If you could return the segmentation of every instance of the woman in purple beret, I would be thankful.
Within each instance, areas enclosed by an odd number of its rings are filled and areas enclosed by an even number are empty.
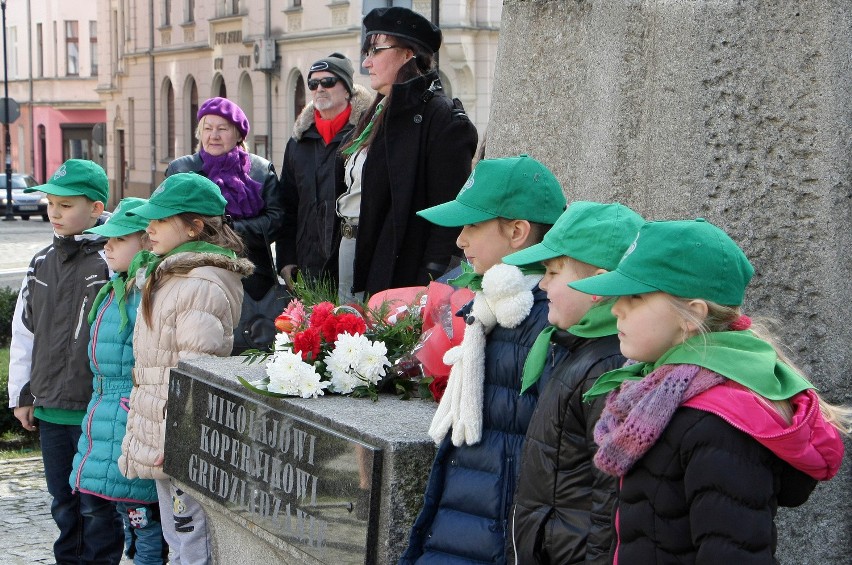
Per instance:
[[[227,202],[226,213],[234,221],[234,228],[242,238],[246,249],[246,255],[256,266],[255,274],[243,279],[245,292],[253,299],[260,300],[277,281],[277,275],[272,265],[269,244],[278,238],[283,216],[283,207],[277,187],[277,177],[274,167],[268,160],[248,152],[245,141],[250,128],[246,115],[236,103],[221,97],[214,97],[203,103],[197,112],[198,123],[196,134],[199,144],[196,153],[178,158],[170,163],[165,173],[167,177],[175,173],[196,172],[204,175],[219,186]],[[254,344],[241,343],[241,336],[235,335],[234,353],[238,353]]]

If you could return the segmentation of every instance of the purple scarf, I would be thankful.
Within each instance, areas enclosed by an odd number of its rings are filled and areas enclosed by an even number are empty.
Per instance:
[[[211,155],[202,148],[199,152],[203,164],[202,171],[206,177],[220,187],[223,196],[227,201],[225,212],[236,219],[256,217],[264,208],[264,202],[262,198],[262,185],[250,177],[251,162],[249,154],[239,146],[236,146],[226,154],[218,156]]]
[[[678,365],[663,365],[639,381],[625,381],[620,388],[610,393],[603,411],[594,431],[594,440],[600,446],[594,458],[595,465],[603,472],[618,477],[623,477],[632,467],[657,441],[671,419],[676,409],[686,400],[723,382],[725,378],[707,369],[695,365],[682,364]]]

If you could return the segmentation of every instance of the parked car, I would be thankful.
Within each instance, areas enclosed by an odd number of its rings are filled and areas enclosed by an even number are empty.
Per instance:
[[[40,191],[25,193],[24,188],[38,186],[38,182],[31,175],[12,173],[12,209],[13,215],[19,216],[24,220],[28,220],[31,215],[40,215],[44,221],[49,221],[47,210],[47,202],[46,195]],[[6,179],[6,173],[0,173],[0,215],[5,214],[7,202]]]

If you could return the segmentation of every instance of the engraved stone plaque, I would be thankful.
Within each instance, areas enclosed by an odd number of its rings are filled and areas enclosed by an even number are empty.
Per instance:
[[[376,521],[369,518],[378,514],[378,502],[381,450],[294,416],[276,405],[276,399],[225,390],[172,370],[168,403],[164,471],[239,516],[249,529],[257,528],[324,563],[345,564],[371,563],[375,555]]]

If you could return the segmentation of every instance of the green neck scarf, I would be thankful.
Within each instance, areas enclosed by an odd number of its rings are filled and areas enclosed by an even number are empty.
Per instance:
[[[361,133],[353,142],[350,146],[341,152],[343,155],[348,156],[357,152],[365,141],[369,136],[379,115],[380,115],[384,108],[384,104],[380,102],[376,107],[373,115],[370,120],[370,121]]]
[[[136,271],[144,266],[145,270],[145,278],[148,278],[151,274],[165,258],[184,252],[195,253],[204,253],[220,255],[233,259],[236,259],[236,252],[211,243],[200,241],[191,241],[178,246],[162,256],[157,255],[150,251],[144,250],[137,253],[131,262],[129,271],[133,271],[135,277]]]
[[[611,310],[614,301],[610,301],[593,306],[576,325],[572,326],[566,330],[574,336],[588,339],[602,337],[617,334],[616,319]],[[524,363],[522,378],[521,394],[538,381],[546,363],[549,346],[552,335],[558,328],[552,325],[544,328],[535,341]]]
[[[749,330],[719,332],[697,335],[670,349],[656,363],[637,363],[603,374],[584,396],[584,400],[605,394],[617,388],[626,380],[640,380],[662,365],[691,364],[706,368],[740,384],[769,400],[785,400],[804,390],[816,388],[808,380],[791,367],[779,359],[773,346]]]
[[[137,259],[144,251],[140,251],[134,257],[126,273],[118,273],[109,281],[103,286],[96,296],[88,316],[88,321],[90,325],[94,322],[99,306],[111,292],[115,291],[115,300],[118,306],[120,315],[120,320],[119,331],[123,330],[129,321],[126,304],[126,294],[128,281],[134,281],[137,271],[141,264]]]
[[[235,252],[207,242],[193,241],[181,245],[161,257],[150,251],[144,250],[139,251],[133,258],[128,269],[127,273],[119,273],[104,285],[97,294],[88,315],[88,321],[90,325],[94,322],[99,307],[110,293],[114,292],[120,315],[119,331],[123,330],[129,321],[126,304],[126,293],[128,281],[134,281],[139,269],[144,267],[146,278],[153,272],[162,260],[169,256],[182,252],[212,253],[222,255],[233,259],[237,257]]]
[[[461,275],[447,281],[452,286],[459,288],[467,288],[474,292],[478,292],[482,290],[482,279],[484,275],[475,273],[471,265],[464,261],[461,265],[463,271]],[[518,267],[524,276],[531,275],[543,275],[546,269],[541,265],[527,265]]]

